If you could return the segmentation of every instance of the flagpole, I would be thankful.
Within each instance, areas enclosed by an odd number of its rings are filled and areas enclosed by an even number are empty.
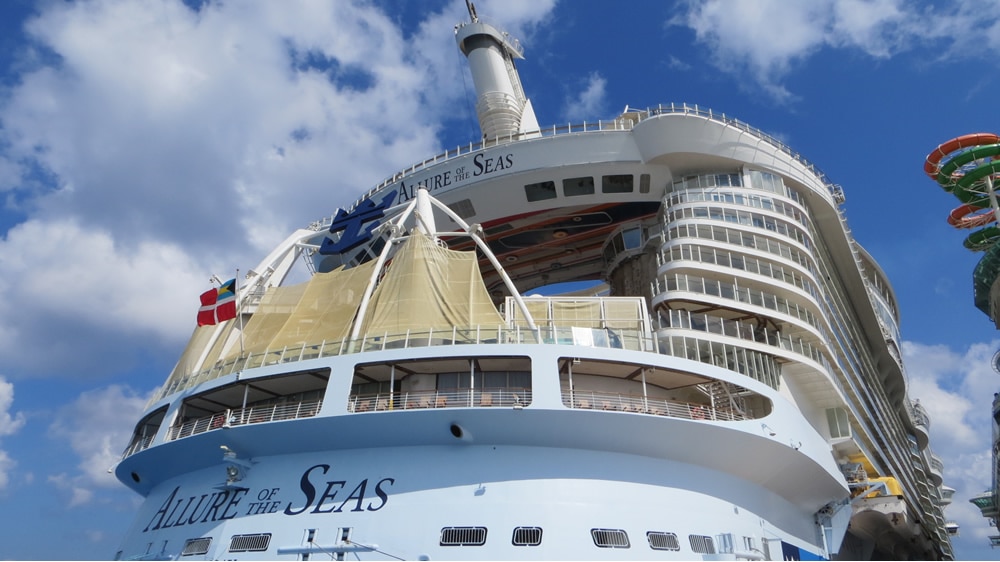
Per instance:
[[[240,293],[239,274],[239,270],[237,267],[236,272],[235,280],[237,303],[237,315],[239,319],[240,347],[241,352],[240,355],[242,357],[244,353],[244,332],[243,327],[242,304],[242,297]]]

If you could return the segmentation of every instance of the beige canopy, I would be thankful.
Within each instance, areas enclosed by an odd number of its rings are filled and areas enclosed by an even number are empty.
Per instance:
[[[427,236],[415,230],[397,253],[373,296],[363,322],[362,333],[369,336],[404,335],[408,332],[445,331],[451,332],[454,327],[464,329],[479,326],[500,326],[504,321],[494,305],[482,280],[475,251],[461,252],[442,248]]]

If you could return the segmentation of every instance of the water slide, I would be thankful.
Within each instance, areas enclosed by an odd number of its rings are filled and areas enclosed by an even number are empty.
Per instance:
[[[1000,181],[1000,136],[990,133],[974,133],[954,138],[940,145],[928,154],[924,166],[925,173],[946,191],[953,194],[963,203],[949,214],[948,223],[957,228],[967,229],[985,227],[970,234],[963,243],[966,248],[977,251],[984,251],[992,247],[1000,238],[1000,228],[995,224],[1000,211],[994,187],[994,179]]]

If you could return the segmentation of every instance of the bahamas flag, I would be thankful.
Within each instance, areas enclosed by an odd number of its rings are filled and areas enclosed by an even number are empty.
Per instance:
[[[236,282],[235,278],[222,284],[219,288],[207,291],[200,296],[201,304],[197,317],[198,326],[213,325],[235,318],[237,313],[236,304]]]

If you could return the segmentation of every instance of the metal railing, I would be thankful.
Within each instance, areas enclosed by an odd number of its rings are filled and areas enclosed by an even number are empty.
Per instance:
[[[535,330],[519,326],[477,326],[469,328],[455,328],[437,331],[433,330],[396,334],[366,335],[359,339],[316,343],[240,355],[188,376],[168,383],[154,396],[154,401],[186,388],[223,376],[250,369],[311,359],[357,353],[387,350],[470,344],[546,344],[577,345],[581,329],[570,327],[541,327]],[[590,329],[591,337],[586,344],[591,347],[624,349],[656,352],[656,340],[653,335],[637,329],[616,329]]]
[[[156,434],[143,436],[145,437],[135,439],[125,450],[122,455],[123,459],[148,448],[151,444]]]
[[[410,175],[433,165],[503,143],[566,134],[611,131],[629,131],[642,121],[664,115],[678,114],[698,116],[730,126],[762,139],[804,166],[823,183],[834,198],[842,197],[842,189],[831,182],[825,174],[803,156],[780,140],[753,126],[739,120],[697,105],[671,103],[667,105],[663,104],[644,109],[626,108],[626,112],[617,119],[561,125],[554,125],[533,131],[492,138],[459,146],[412,165],[387,178],[369,190],[345,211],[350,212],[367,199],[382,189]],[[317,231],[329,228],[334,217],[330,216],[314,223],[309,227]]]
[[[639,395],[581,390],[575,389],[571,392],[566,388],[562,392],[562,402],[567,408],[639,413],[694,420],[731,421],[740,421],[748,419],[745,415],[729,408],[720,408],[707,404],[693,403]]]
[[[347,410],[354,413],[359,413],[379,411],[442,408],[492,407],[509,408],[523,407],[530,404],[532,399],[531,389],[516,387],[488,387],[481,389],[451,389],[351,395],[348,401]]]
[[[250,424],[274,421],[305,418],[316,416],[322,405],[322,400],[305,401],[249,406],[245,408],[229,409],[208,416],[187,420],[177,425],[170,427],[166,440],[170,441],[206,432],[211,430]]]

